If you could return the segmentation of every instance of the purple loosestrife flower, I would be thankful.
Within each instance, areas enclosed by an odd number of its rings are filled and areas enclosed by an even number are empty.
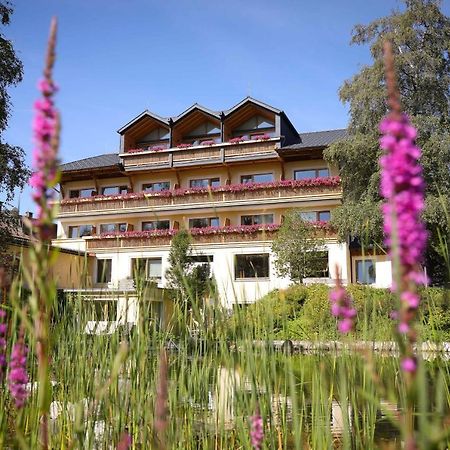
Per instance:
[[[334,289],[330,291],[331,312],[338,320],[338,328],[341,333],[345,334],[354,330],[354,323],[357,313],[355,308],[353,308],[351,298],[341,283],[338,269],[337,271],[336,285]]]
[[[424,199],[425,185],[422,175],[422,168],[419,162],[421,151],[415,142],[417,131],[410,123],[409,119],[401,110],[391,47],[387,42],[385,49],[386,83],[388,91],[388,101],[391,111],[389,115],[380,122],[381,136],[380,145],[384,152],[380,160],[381,170],[381,193],[385,200],[382,208],[384,220],[385,243],[389,248],[396,272],[393,290],[399,294],[401,305],[398,315],[399,323],[397,330],[399,334],[406,335],[408,345],[403,353],[401,366],[404,371],[414,373],[416,369],[416,361],[412,351],[412,343],[416,340],[415,332],[412,326],[420,301],[416,285],[425,281],[421,267],[426,246],[427,234],[421,215],[424,209]]]
[[[5,319],[6,315],[5,311],[0,310],[0,382],[4,381],[3,380],[7,364],[6,355],[6,347],[7,341],[6,343],[7,325],[2,321]]]
[[[256,450],[260,450],[262,448],[263,438],[264,440],[263,420],[259,412],[259,408],[254,415],[250,417],[251,429],[250,434],[252,447]]]
[[[129,433],[125,432],[121,435],[121,437],[119,442],[117,445],[117,450],[127,450],[131,447],[132,443],[132,439]]]
[[[23,341],[23,336],[20,336],[18,340],[14,345],[11,353],[9,377],[9,390],[17,408],[21,408],[23,407],[28,396],[26,385],[28,382],[28,375],[26,369],[26,363],[28,350]]]
[[[38,88],[43,96],[34,103],[35,116],[33,122],[34,145],[33,156],[33,173],[30,179],[30,184],[34,189],[33,198],[37,206],[37,217],[35,223],[41,240],[49,240],[52,220],[49,202],[53,197],[53,189],[58,181],[58,166],[57,153],[59,142],[59,115],[54,105],[53,97],[57,90],[52,78],[52,69],[54,58],[54,48],[56,23],[54,23],[50,40],[44,79],[39,81]]]

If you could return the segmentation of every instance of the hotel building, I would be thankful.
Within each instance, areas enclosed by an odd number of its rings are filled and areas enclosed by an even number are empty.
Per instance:
[[[340,265],[343,280],[385,287],[391,283],[390,263],[383,255],[367,256],[350,249],[348,243],[339,242],[331,229],[326,225],[334,208],[341,204],[342,191],[337,168],[328,165],[323,158],[323,150],[332,143],[345,138],[346,130],[299,133],[283,111],[251,98],[246,98],[228,110],[214,112],[196,103],[177,117],[164,118],[146,110],[118,130],[120,137],[120,151],[63,164],[57,235],[53,245],[94,255],[90,278],[91,288],[117,288],[129,284],[137,259],[145,265],[147,277],[155,280],[161,288],[166,285],[165,275],[172,236],[181,228],[189,229],[192,233],[194,262],[209,264],[218,286],[221,302],[230,309],[234,304],[253,302],[271,290],[289,286],[290,280],[277,276],[271,244],[287,210],[298,209],[303,217],[323,230],[326,243],[324,269],[312,281],[332,283],[334,265]]]

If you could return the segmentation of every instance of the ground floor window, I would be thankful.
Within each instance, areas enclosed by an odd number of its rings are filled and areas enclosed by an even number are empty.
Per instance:
[[[138,279],[147,281],[151,281],[159,283],[162,278],[162,258],[132,258],[132,273],[135,280]]]
[[[101,283],[103,284],[111,282],[112,268],[112,259],[98,259],[97,262],[97,283]]]
[[[355,272],[356,282],[360,284],[374,284],[376,280],[376,271],[375,260],[371,259],[362,259],[358,260],[355,260]]]
[[[256,278],[269,278],[269,254],[250,254],[246,255],[235,255],[235,279],[237,280],[241,279]]]
[[[329,274],[328,251],[322,251],[318,252],[314,252],[311,258],[310,266],[307,270],[306,277],[317,278],[328,278]]]

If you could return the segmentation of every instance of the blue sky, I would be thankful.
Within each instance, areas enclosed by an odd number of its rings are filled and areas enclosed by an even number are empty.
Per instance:
[[[225,2],[211,0],[14,0],[15,9],[11,25],[4,30],[24,64],[24,80],[17,88],[11,89],[13,111],[5,138],[9,143],[22,146],[26,151],[29,163],[32,148],[31,139],[32,103],[37,96],[35,85],[41,74],[50,18],[54,14],[60,20],[55,79],[61,88],[56,100],[62,115],[62,132],[61,159],[65,162],[99,154],[117,151],[120,139],[115,131],[146,108],[164,116],[177,115],[196,101],[212,109],[226,109],[249,95],[284,110],[299,131],[311,131],[346,127],[348,110],[338,99],[338,89],[344,80],[349,78],[364,64],[370,62],[368,47],[349,46],[352,27],[388,14],[402,3],[396,0],[361,1],[355,0],[271,0],[229,0]],[[15,201],[22,211],[30,208],[29,191],[25,190]],[[450,15],[450,0],[443,2],[444,11]]]

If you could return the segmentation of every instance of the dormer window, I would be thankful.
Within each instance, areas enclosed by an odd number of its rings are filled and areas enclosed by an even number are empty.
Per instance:
[[[214,142],[215,144],[220,142],[220,126],[211,122],[204,122],[204,123],[187,133],[183,137],[183,143],[188,143],[194,146],[199,145],[206,143],[210,144]]]
[[[260,115],[255,115],[250,119],[241,124],[234,129],[232,133],[233,137],[249,136],[258,135],[263,135],[267,134],[271,138],[275,130],[275,125],[274,121]]]
[[[170,133],[168,129],[160,127],[153,130],[149,133],[139,139],[139,140],[136,144],[138,148],[141,148],[150,150],[163,147],[168,148]]]

